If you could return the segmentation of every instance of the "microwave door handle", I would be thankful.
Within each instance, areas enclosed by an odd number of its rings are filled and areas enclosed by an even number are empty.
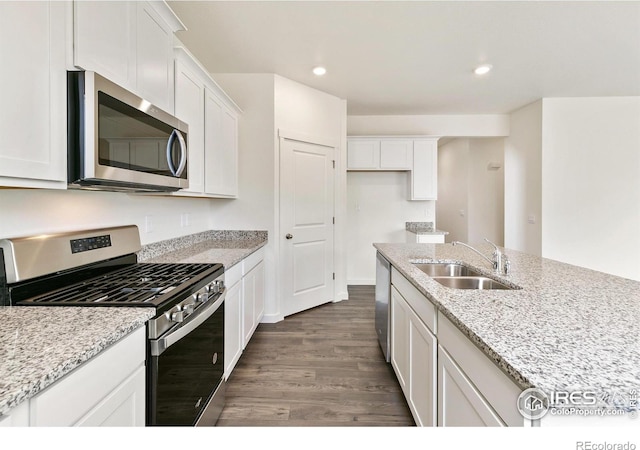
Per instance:
[[[187,158],[187,152],[186,143],[182,135],[179,131],[174,129],[169,138],[167,145],[166,153],[167,161],[169,168],[172,174],[176,177],[180,177],[186,166]],[[177,138],[179,143],[181,152],[180,159],[179,163],[177,168],[174,166],[171,153],[172,147],[176,139]]]

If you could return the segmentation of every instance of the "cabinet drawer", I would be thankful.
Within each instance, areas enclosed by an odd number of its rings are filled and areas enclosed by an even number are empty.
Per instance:
[[[144,367],[145,357],[145,327],[141,327],[120,341],[105,350],[101,353],[31,399],[30,407],[31,413],[30,426],[69,426],[73,425],[90,411],[127,378],[140,367]]]
[[[508,426],[525,426],[524,419],[517,409],[517,399],[522,390],[504,373],[453,324],[439,312],[438,323],[438,341],[475,386]]]
[[[228,288],[233,286],[241,280],[243,272],[243,265],[242,261],[234,265],[228,269],[225,268],[225,273],[224,275],[225,279],[225,283]]]
[[[420,292],[399,272],[393,266],[392,268],[391,281],[398,291],[419,317],[426,325],[432,333],[437,334],[437,317],[435,305]]]

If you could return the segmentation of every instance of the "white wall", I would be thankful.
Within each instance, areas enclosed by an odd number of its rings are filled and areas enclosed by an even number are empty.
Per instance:
[[[483,138],[481,139],[470,139],[469,154],[469,167],[468,237],[469,243],[480,244],[487,238],[501,247],[504,243],[504,138]],[[490,168],[489,164],[495,164],[501,166],[498,168]]]
[[[233,98],[243,111],[239,128],[240,159],[239,164],[241,189],[238,200],[216,203],[213,208],[222,228],[238,228],[239,224],[253,224],[260,229],[267,229],[269,233],[269,243],[266,248],[267,264],[265,311],[264,322],[274,322],[283,319],[280,291],[280,273],[278,263],[278,255],[281,236],[279,221],[279,129],[308,136],[325,138],[334,141],[341,158],[341,148],[346,145],[346,103],[341,99],[273,74],[212,74],[216,81]],[[335,258],[337,300],[347,298],[346,277],[346,263],[342,254],[338,251]],[[344,235],[337,224],[335,242],[342,248]],[[344,203],[344,180],[335,190]],[[344,208],[336,212],[337,223],[345,221],[339,215]]]
[[[511,113],[510,134],[505,140],[505,153],[504,157],[505,177],[505,198],[504,203],[505,225],[504,233],[505,237],[505,247],[540,256],[542,248],[542,230],[541,226],[542,214],[542,99]],[[535,223],[530,223],[530,218]]]
[[[456,240],[468,243],[468,189],[469,139],[455,139],[438,148],[438,198],[436,205],[437,228],[449,232],[445,238],[447,243]]]
[[[640,97],[621,97],[617,98],[559,98],[543,100],[542,175],[542,256],[634,279],[640,280]]]
[[[446,238],[447,243],[457,239],[474,245],[483,244],[485,237],[498,245],[503,245],[504,237],[504,138],[475,138],[473,139],[454,139],[439,148],[438,161],[438,200],[436,204],[436,212],[438,228],[449,232]],[[500,166],[497,170],[489,169],[490,162]]]
[[[213,200],[106,192],[63,190],[50,190],[0,189],[0,238],[32,235],[41,233],[66,231],[133,224],[139,226],[142,245],[150,243],[216,228],[211,212]],[[181,226],[181,214],[189,214],[189,226]],[[146,216],[151,218],[151,232],[146,231]]]
[[[375,284],[375,249],[372,243],[406,243],[405,228],[405,221],[434,221],[434,201],[409,201],[409,172],[367,172],[349,171],[347,175],[347,219],[348,223],[346,244],[347,262],[347,284]]]
[[[411,115],[389,116],[361,116],[349,115],[348,120],[348,127],[347,132],[348,136],[369,135],[421,135],[463,137],[471,137],[475,136],[482,137],[500,137],[509,135],[509,115]]]

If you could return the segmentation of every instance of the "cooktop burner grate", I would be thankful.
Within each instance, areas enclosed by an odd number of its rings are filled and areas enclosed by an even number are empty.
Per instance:
[[[94,278],[76,283],[50,292],[21,301],[19,304],[73,306],[83,305],[90,306],[157,306],[164,301],[164,295],[174,290],[190,286],[198,278],[221,266],[217,264],[166,264],[140,263],[129,267],[104,274]]]

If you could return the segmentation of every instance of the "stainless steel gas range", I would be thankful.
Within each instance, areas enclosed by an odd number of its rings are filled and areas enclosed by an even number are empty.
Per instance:
[[[154,317],[147,323],[146,397],[147,425],[214,425],[224,405],[224,301],[225,297],[224,270],[222,264],[168,264],[138,263],[136,253],[141,247],[137,226],[118,227],[0,240],[0,305],[44,307],[68,306],[87,307],[146,307],[155,309]]]

